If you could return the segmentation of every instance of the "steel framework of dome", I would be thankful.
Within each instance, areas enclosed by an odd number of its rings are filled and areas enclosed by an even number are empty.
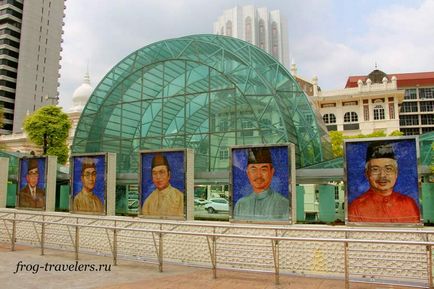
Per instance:
[[[194,35],[154,43],[137,50],[129,55],[112,68],[95,89],[84,109],[76,129],[72,149],[72,153],[97,152],[117,152],[117,173],[138,172],[138,151],[147,149],[151,150],[169,148],[193,148],[195,152],[195,170],[211,172],[228,169],[228,148],[233,145],[271,143],[296,143],[297,166],[307,166],[331,158],[331,151],[326,129],[319,114],[313,110],[308,98],[288,71],[274,58],[260,49],[244,41],[230,37],[214,35]]]

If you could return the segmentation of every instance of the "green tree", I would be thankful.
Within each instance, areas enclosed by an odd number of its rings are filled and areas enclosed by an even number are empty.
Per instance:
[[[404,133],[398,130],[396,130],[392,132],[388,135],[391,136],[403,136],[404,134]]]
[[[31,141],[37,145],[42,146],[44,155],[54,155],[58,157],[58,163],[65,164],[68,158],[68,151],[67,140],[71,126],[71,123],[67,115],[60,109],[62,108],[53,105],[49,105],[40,108],[24,120],[24,129]]]
[[[385,137],[388,135],[382,130],[379,130],[375,131],[372,133],[365,135],[364,137],[368,138],[375,137]]]
[[[342,132],[340,131],[330,131],[329,134],[331,140],[333,155],[336,157],[342,157],[343,155],[343,147],[344,137]]]
[[[353,136],[345,136],[344,137],[343,132],[337,131],[330,131],[329,134],[331,140],[332,148],[333,153],[335,157],[342,157],[343,155],[343,147],[344,139],[370,138],[379,137],[386,137],[387,135],[383,130],[379,130],[372,133],[364,135],[365,134],[360,134]],[[398,130],[396,130],[389,134],[389,136],[401,136],[404,134]]]

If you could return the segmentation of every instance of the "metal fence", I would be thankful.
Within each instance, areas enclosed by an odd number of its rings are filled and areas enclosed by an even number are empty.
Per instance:
[[[75,214],[26,211],[11,209],[0,209],[0,242],[9,242],[13,252],[17,243],[40,246],[42,256],[46,248],[75,251],[75,259],[79,260],[79,252],[111,255],[115,266],[120,258],[136,259],[157,264],[161,272],[165,262],[191,265],[211,268],[215,279],[219,268],[251,271],[272,272],[275,276],[275,281],[278,285],[280,274],[287,274],[344,279],[347,289],[351,282],[367,282],[379,284],[398,284],[426,288],[433,288],[432,273],[432,251],[434,231],[429,228],[377,228],[287,225],[283,226],[221,223],[198,221],[190,222],[141,219],[125,217],[88,216]]]

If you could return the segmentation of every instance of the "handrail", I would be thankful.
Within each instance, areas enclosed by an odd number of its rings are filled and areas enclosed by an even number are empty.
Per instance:
[[[199,221],[194,222],[182,221],[138,220],[130,220],[126,218],[85,216],[81,215],[69,215],[61,213],[31,212],[25,212],[13,209],[0,209],[0,218],[5,224],[7,230],[6,222],[12,223],[12,233],[9,237],[11,242],[11,251],[15,250],[17,223],[32,223],[36,233],[36,241],[40,243],[41,255],[44,255],[47,231],[50,225],[63,226],[75,230],[71,239],[73,244],[76,261],[79,257],[80,239],[80,230],[85,228],[109,230],[113,232],[112,239],[107,232],[113,257],[113,264],[117,266],[118,252],[118,235],[121,231],[148,233],[152,234],[160,271],[163,272],[164,250],[164,236],[168,235],[205,237],[208,243],[208,247],[214,278],[217,278],[217,242],[222,239],[270,240],[275,276],[275,283],[279,284],[281,254],[278,249],[283,242],[308,242],[339,243],[343,245],[343,258],[345,287],[349,289],[350,273],[350,264],[349,245],[357,243],[362,244],[402,245],[417,246],[422,246],[426,248],[426,264],[428,288],[433,288],[432,269],[432,248],[434,242],[429,241],[429,235],[434,234],[434,230],[422,228],[413,229],[367,228],[339,228],[335,227],[329,228],[320,227],[280,226],[273,225],[271,226],[247,224],[217,224]],[[365,233],[390,233],[413,234],[422,234],[424,238],[420,241],[389,240],[383,239],[364,239],[350,238],[350,232]],[[330,237],[298,237],[277,235],[286,231],[333,232],[345,233],[343,237],[336,238]],[[217,228],[236,229],[272,230],[275,234],[263,235],[228,233],[228,229],[221,232],[216,232]],[[123,222],[142,224],[159,224],[156,228],[148,228],[122,227]],[[194,227],[213,228],[208,232],[202,232],[188,231],[188,227]],[[181,230],[163,228],[163,225],[169,225],[184,226]],[[113,225],[99,225],[94,221],[113,221]],[[48,220],[47,216],[63,217],[54,221]],[[42,218],[19,218],[20,215],[39,217]],[[80,219],[90,220],[92,223],[79,223]],[[37,231],[35,225],[41,225],[41,232]],[[65,221],[65,219],[72,220],[72,222]]]
[[[226,234],[214,233],[191,232],[156,229],[132,228],[127,228],[115,226],[81,224],[73,223],[64,223],[44,221],[24,219],[22,220],[18,219],[2,218],[7,221],[26,222],[49,225],[61,225],[73,227],[88,228],[94,228],[121,231],[128,231],[149,233],[182,235],[224,238],[230,238],[253,239],[262,240],[285,241],[302,241],[323,242],[344,243],[342,242],[355,243],[368,243],[385,244],[408,245],[420,245],[433,246],[434,242],[424,241],[410,241],[373,239],[369,240],[363,239],[322,238],[300,237],[267,236],[249,235]]]
[[[68,213],[27,211],[12,209],[0,209],[0,213],[17,213],[27,215],[50,216],[60,216],[73,219],[82,219],[102,221],[114,221],[140,224],[169,225],[180,225],[190,227],[215,228],[246,229],[278,230],[299,231],[351,232],[370,233],[389,233],[430,234],[434,234],[434,227],[403,228],[389,227],[359,227],[354,225],[342,227],[327,225],[302,225],[298,224],[278,225],[271,225],[243,223],[221,223],[206,221],[177,221],[161,219],[148,219],[140,217],[114,216],[94,216]]]

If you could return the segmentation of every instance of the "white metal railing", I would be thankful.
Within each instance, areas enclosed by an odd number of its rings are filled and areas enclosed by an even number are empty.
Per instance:
[[[273,226],[246,224],[213,223],[200,221],[192,222],[155,220],[117,217],[100,217],[72,214],[39,212],[10,209],[0,209],[0,220],[3,224],[9,238],[12,252],[14,251],[17,240],[17,224],[26,223],[32,224],[36,233],[36,241],[40,246],[42,256],[46,247],[45,241],[48,235],[46,231],[47,227],[54,225],[63,226],[68,230],[76,261],[79,257],[80,245],[80,232],[86,229],[102,229],[106,231],[114,266],[118,264],[118,249],[121,244],[118,240],[119,235],[126,232],[135,233],[146,233],[152,235],[152,241],[160,272],[163,272],[165,237],[172,235],[178,238],[184,236],[205,237],[212,270],[214,278],[217,278],[217,266],[223,250],[216,244],[234,245],[231,240],[238,240],[239,244],[243,244],[244,240],[261,240],[269,244],[272,254],[272,263],[276,284],[279,284],[279,277],[281,273],[281,262],[282,256],[280,249],[284,244],[291,242],[340,244],[342,248],[343,277],[346,288],[349,288],[351,269],[360,265],[350,265],[352,253],[364,251],[357,249],[350,250],[350,245],[362,244],[390,246],[395,245],[424,248],[426,255],[422,260],[418,254],[415,259],[425,265],[418,269],[426,271],[426,280],[417,280],[420,287],[433,288],[432,271],[432,248],[434,242],[430,241],[430,236],[434,234],[434,230],[422,228],[373,228],[349,227],[285,226]],[[417,241],[411,240],[361,239],[348,237],[350,233],[403,234],[418,236]],[[328,237],[302,237],[286,236],[292,232],[319,232],[342,233],[343,237],[338,238]],[[133,228],[132,224],[151,225],[155,228]],[[233,232],[254,230],[260,234],[233,233]],[[207,228],[209,232],[196,232],[193,228]],[[110,225],[97,224],[98,220],[111,223]],[[417,254],[410,250],[407,254]],[[388,249],[383,253],[391,253]],[[235,261],[231,266],[236,266]],[[178,230],[179,226],[183,230]],[[388,260],[382,256],[383,260]],[[358,281],[354,279],[350,281]]]

